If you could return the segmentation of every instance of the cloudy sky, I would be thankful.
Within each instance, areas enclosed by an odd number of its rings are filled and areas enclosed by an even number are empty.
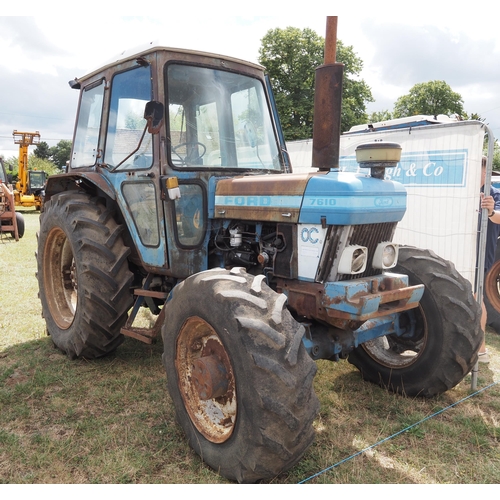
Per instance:
[[[241,2],[191,0],[187,2],[147,1],[141,3],[124,0],[112,6],[94,0],[69,4],[24,0],[21,11],[3,6],[0,18],[0,154],[6,158],[19,154],[12,137],[13,130],[41,132],[41,140],[52,146],[62,139],[72,139],[78,92],[69,88],[68,81],[94,69],[124,50],[157,40],[168,46],[195,49],[233,56],[256,62],[262,37],[271,29],[289,27],[310,28],[324,37],[327,15],[338,15],[338,38],[353,48],[364,64],[362,77],[371,88],[375,102],[368,105],[368,111],[392,110],[395,101],[415,84],[432,80],[444,80],[463,97],[465,111],[481,114],[496,138],[500,138],[500,30],[498,26],[498,11],[494,1],[468,2],[466,11],[460,7],[463,3],[442,0],[410,2],[375,1],[329,2],[311,0],[291,6],[280,2],[281,9],[272,9],[272,2],[260,0]],[[33,17],[20,17],[29,12]]]

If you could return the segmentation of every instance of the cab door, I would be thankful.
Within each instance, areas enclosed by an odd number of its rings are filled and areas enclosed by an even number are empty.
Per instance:
[[[111,92],[109,98],[109,109],[105,131],[105,141],[103,154],[100,160],[104,177],[113,185],[117,200],[143,264],[147,267],[161,269],[168,268],[165,236],[163,230],[164,225],[160,199],[159,155],[158,135],[148,133],[144,116],[146,104],[153,99],[151,65],[131,63],[131,67],[114,74],[111,81]]]
[[[166,143],[165,182],[177,181],[180,196],[175,198],[167,197],[164,206],[167,229],[169,260],[172,270],[178,276],[187,276],[207,269],[209,265],[217,265],[217,259],[209,260],[213,255],[217,254],[218,234],[229,221],[222,216],[214,217],[216,183],[222,178],[249,174],[282,172],[283,165],[267,93],[260,69],[226,60],[218,61],[210,57],[184,54],[182,58],[165,62],[163,78],[165,87],[166,127]]]

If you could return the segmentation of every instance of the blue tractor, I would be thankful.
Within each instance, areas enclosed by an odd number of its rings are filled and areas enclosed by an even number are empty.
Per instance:
[[[384,168],[398,161],[398,144],[366,144],[359,148],[358,160],[372,175],[339,172],[338,161],[342,65],[328,60],[317,72],[314,157],[317,173],[292,174],[270,87],[262,66],[219,55],[150,45],[139,53],[121,55],[117,60],[69,84],[81,92],[68,172],[49,177],[40,222],[37,258],[40,298],[48,332],[55,345],[70,357],[96,358],[113,352],[127,336],[149,343],[161,332],[168,387],[178,419],[192,447],[208,465],[230,480],[250,482],[271,478],[298,462],[314,439],[313,422],[320,407],[313,386],[317,359],[347,360],[357,366],[364,378],[399,394],[430,397],[458,385],[475,364],[480,343],[479,310],[469,285],[450,264],[427,250],[400,248],[391,242],[397,224],[406,210],[406,192],[401,184],[383,179]],[[152,328],[134,326],[139,308],[148,307],[157,318]]]

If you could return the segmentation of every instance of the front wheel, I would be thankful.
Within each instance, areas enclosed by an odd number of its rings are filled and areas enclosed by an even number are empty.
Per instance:
[[[318,410],[319,404],[312,387],[316,366],[302,344],[303,326],[296,322],[285,307],[286,297],[270,289],[263,281],[264,276],[254,276],[237,267],[230,271],[219,269],[202,272],[190,277],[176,287],[166,307],[166,321],[162,330],[165,351],[163,359],[166,368],[169,391],[175,406],[177,418],[193,448],[207,464],[226,478],[240,482],[252,482],[273,477],[292,466],[299,460],[314,438],[312,423]]]
[[[355,349],[349,356],[349,361],[357,367],[365,379],[385,387],[391,391],[409,396],[419,396],[430,397],[442,393],[458,384],[471,370],[477,360],[477,354],[481,343],[480,320],[481,310],[479,304],[475,301],[470,283],[457,272],[453,264],[441,258],[431,251],[408,247],[400,247],[399,262],[394,272],[408,275],[410,285],[425,284],[425,291],[419,307],[401,315],[399,322],[414,323],[413,335],[406,337],[393,334],[366,342]]]

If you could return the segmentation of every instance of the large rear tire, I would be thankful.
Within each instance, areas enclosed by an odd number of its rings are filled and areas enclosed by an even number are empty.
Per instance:
[[[39,293],[48,333],[56,346],[70,357],[97,358],[114,351],[124,338],[119,331],[126,321],[133,297],[130,291],[132,274],[129,270],[127,258],[130,251],[124,244],[121,236],[122,228],[113,218],[113,210],[108,208],[98,199],[84,193],[65,192],[54,196],[45,205],[40,217],[40,227],[37,257]]]
[[[431,397],[442,393],[458,384],[471,370],[477,360],[477,354],[481,343],[480,320],[481,310],[479,304],[474,300],[471,284],[457,272],[453,264],[441,258],[431,251],[408,247],[401,247],[399,257],[399,262],[394,272],[408,275],[410,285],[425,284],[425,291],[419,307],[401,317],[402,321],[415,321],[415,333],[410,337],[391,335],[366,342],[354,350],[349,356],[349,361],[357,367],[365,379],[385,387],[391,391],[409,396]]]
[[[166,306],[166,321],[162,330],[165,351],[163,358],[167,374],[168,388],[175,407],[177,418],[193,448],[207,464],[226,478],[240,482],[252,482],[273,477],[298,462],[315,437],[312,425],[319,406],[313,387],[316,366],[305,350],[302,341],[304,327],[296,322],[285,307],[286,297],[270,289],[263,281],[264,277],[247,274],[243,269],[235,268],[231,271],[220,269],[207,271],[191,276],[175,288]]]

